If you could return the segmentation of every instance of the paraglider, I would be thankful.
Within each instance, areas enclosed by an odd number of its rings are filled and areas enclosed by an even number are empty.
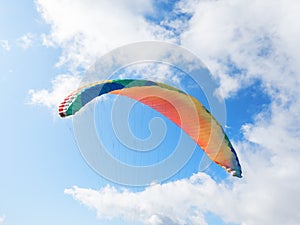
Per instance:
[[[116,80],[106,80],[89,84],[78,89],[66,97],[59,107],[59,116],[65,117],[73,115],[79,111],[87,104],[99,96],[106,94],[112,94],[125,96],[138,101],[152,108],[160,113],[173,122],[191,137],[201,148],[205,152],[209,158],[234,176],[241,178],[242,173],[240,164],[236,153],[231,143],[221,126],[206,108],[194,97],[176,88],[159,82],[155,82],[147,80],[123,79]]]

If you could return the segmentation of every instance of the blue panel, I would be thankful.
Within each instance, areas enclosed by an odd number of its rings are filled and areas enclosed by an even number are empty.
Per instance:
[[[81,98],[82,106],[83,106],[89,102],[93,99],[97,97],[102,89],[104,85],[105,84],[97,84],[99,85],[92,86],[84,90],[81,94]]]
[[[91,101],[95,98],[102,95],[111,92],[109,91],[118,90],[124,88],[124,86],[120,84],[112,82],[113,83],[109,83],[99,84],[89,87],[82,92],[81,95],[81,100],[82,106],[86,105],[87,103]]]
[[[107,83],[103,84],[103,86],[99,92],[99,95],[106,94],[104,93],[109,93],[110,91],[117,90],[124,88],[124,86],[118,83],[113,82],[111,83]]]

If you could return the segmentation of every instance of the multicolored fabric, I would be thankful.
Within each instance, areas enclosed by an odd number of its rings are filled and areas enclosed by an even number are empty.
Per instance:
[[[61,117],[73,115],[81,109],[85,105],[97,97],[108,93],[125,96],[138,101],[156,110],[173,122],[189,135],[203,150],[211,160],[224,168],[228,172],[237,177],[241,177],[241,167],[236,153],[221,126],[204,106],[195,98],[176,88],[162,83],[145,80],[124,79],[120,80],[108,80],[87,85],[78,89],[66,97],[59,107],[59,113]]]

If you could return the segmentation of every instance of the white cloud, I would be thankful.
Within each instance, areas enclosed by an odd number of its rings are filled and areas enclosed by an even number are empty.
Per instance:
[[[37,3],[39,11],[43,17],[51,26],[51,33],[46,37],[44,36],[44,43],[51,43],[63,48],[63,52],[59,64],[70,63],[70,67],[85,66],[89,66],[93,62],[95,58],[100,56],[112,49],[128,43],[139,41],[161,39],[168,38],[169,33],[164,29],[156,25],[145,20],[144,15],[152,12],[152,1],[148,0],[140,1],[136,0],[126,1],[101,1],[87,0],[89,1],[80,0],[70,1],[72,0],[62,1],[56,0],[52,1],[38,0]]]
[[[229,97],[243,87],[250,84],[255,79],[262,79],[267,88],[273,84],[279,87],[287,87],[297,89],[300,82],[299,69],[300,61],[299,53],[298,49],[300,37],[300,29],[298,25],[299,15],[296,9],[300,8],[300,2],[291,0],[290,1],[280,0],[275,2],[268,0],[263,1],[255,0],[238,1],[234,0],[220,1],[206,1],[184,0],[177,4],[181,11],[191,13],[193,15],[186,30],[181,35],[181,43],[195,52],[220,80],[222,91],[225,97]]]
[[[203,225],[207,224],[205,217],[205,212],[211,212],[223,219],[226,222],[231,222],[244,225],[285,224],[293,225],[298,223],[300,216],[297,211],[300,205],[299,196],[300,184],[298,171],[300,170],[299,162],[299,152],[294,151],[287,146],[283,149],[281,149],[279,154],[273,152],[274,149],[265,148],[260,145],[255,145],[247,142],[245,143],[238,143],[236,147],[240,150],[240,156],[244,172],[244,178],[239,180],[230,177],[226,182],[218,184],[214,180],[204,173],[198,173],[190,178],[164,184],[155,184],[140,192],[131,192],[125,189],[121,190],[117,190],[113,187],[108,186],[98,191],[94,190],[75,187],[71,189],[66,189],[65,193],[71,195],[83,204],[95,210],[99,219],[111,219],[116,217],[120,217],[130,223],[130,220],[140,221],[144,224],[158,225],[167,224],[199,224]]]
[[[80,82],[80,77],[76,76],[61,74],[56,77],[52,82],[52,89],[53,90],[49,91],[45,89],[39,90],[29,90],[30,99],[29,102],[31,104],[36,104],[43,105],[49,108],[55,112],[57,113],[58,108],[57,108],[59,104],[63,101],[66,96],[77,88]]]
[[[32,45],[35,38],[33,34],[29,33],[25,34],[19,38],[17,40],[18,45],[22,48],[25,49],[29,48]]]
[[[3,225],[5,221],[5,216],[0,216],[0,225]]]
[[[203,215],[210,206],[211,202],[206,200],[215,194],[219,185],[214,182],[209,176],[200,173],[193,176],[189,179],[180,180],[172,183],[162,184],[154,184],[147,188],[141,192],[131,192],[128,190],[117,190],[113,187],[108,186],[98,191],[75,187],[71,189],[66,189],[64,193],[72,195],[77,200],[91,208],[96,210],[97,216],[101,219],[111,219],[115,217],[119,217],[130,222],[131,219],[151,225],[172,224],[204,224]]]
[[[52,1],[38,0],[37,5],[39,11],[46,22],[50,24],[52,31],[48,34],[43,34],[41,37],[44,45],[53,47],[58,45],[63,51],[57,66],[63,65],[68,67],[73,74],[80,67],[85,69],[89,68],[96,58],[98,58],[108,51],[125,44],[138,41],[162,39],[169,39],[169,32],[157,25],[150,23],[145,20],[144,15],[153,11],[152,5],[152,1],[148,0],[140,1],[136,0],[126,1],[116,1],[72,0],[62,1],[56,0]],[[53,82],[53,91],[43,90],[38,91],[30,89],[31,103],[44,104],[53,106],[56,101],[57,95],[55,90],[65,90],[64,85],[59,83],[60,75]],[[45,103],[44,99],[51,100]]]
[[[8,40],[0,40],[0,46],[6,51],[10,51],[11,48],[9,44]]]

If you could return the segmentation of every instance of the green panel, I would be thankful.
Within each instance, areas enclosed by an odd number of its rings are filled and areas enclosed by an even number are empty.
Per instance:
[[[178,89],[174,87],[161,83],[157,83],[158,86],[162,88],[170,90],[180,92],[178,93],[187,94],[181,90]]]
[[[141,86],[146,86],[144,85],[148,82],[145,80],[140,80],[130,79],[127,79],[123,80],[116,80],[113,82],[118,83],[120,84],[125,86],[124,87],[128,88],[132,87]]]
[[[67,115],[72,115],[76,112],[79,111],[82,106],[81,97],[81,95],[78,95],[74,101],[72,104],[71,102],[71,104],[66,112]]]
[[[135,80],[132,79],[124,79],[120,80],[114,80],[111,82],[116,83],[123,85],[124,87],[128,87],[126,86]]]

